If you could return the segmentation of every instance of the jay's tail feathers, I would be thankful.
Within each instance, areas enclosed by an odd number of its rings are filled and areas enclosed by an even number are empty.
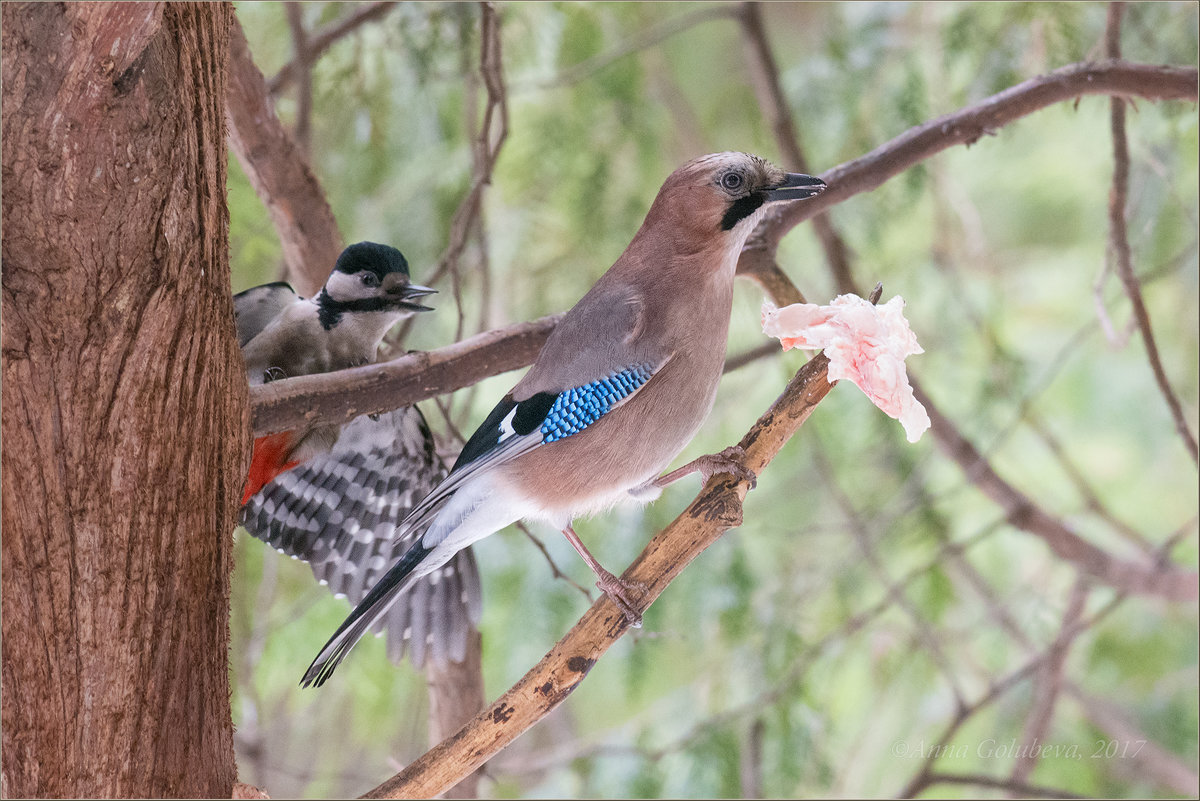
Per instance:
[[[329,677],[354,646],[376,621],[385,614],[393,601],[405,590],[410,588],[416,580],[414,571],[433,549],[427,548],[417,541],[367,594],[321,650],[302,678],[302,686],[321,686]],[[425,619],[423,615],[413,614],[413,621]],[[434,586],[445,586],[447,582],[437,582]]]
[[[332,673],[360,638],[401,600],[414,610],[412,617],[415,626],[420,619],[419,608],[424,603],[437,603],[440,598],[467,603],[468,598],[449,595],[459,591],[459,584],[444,579],[454,564],[454,559],[473,543],[523,517],[528,510],[522,504],[522,500],[484,478],[441,498],[434,506],[432,523],[419,535],[409,529],[413,543],[362,600],[322,649],[302,679],[302,684],[320,686]]]

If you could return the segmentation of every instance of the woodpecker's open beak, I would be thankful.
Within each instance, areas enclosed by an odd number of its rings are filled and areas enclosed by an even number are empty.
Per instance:
[[[819,178],[804,174],[794,173],[787,173],[782,182],[765,190],[768,201],[800,199],[812,197],[823,192],[827,185]]]
[[[413,312],[426,311],[432,311],[432,308],[413,302],[418,298],[433,294],[437,291],[431,288],[409,283],[408,277],[402,273],[394,272],[383,276],[382,289],[390,300],[396,302],[397,307]]]
[[[415,312],[424,311],[432,311],[432,308],[418,303],[410,302],[418,298],[437,293],[437,290],[424,286],[412,284],[408,284],[400,288],[396,294],[406,302],[401,304],[402,307]]]

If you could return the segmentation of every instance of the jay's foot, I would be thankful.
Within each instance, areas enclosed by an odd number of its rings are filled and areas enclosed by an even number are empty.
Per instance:
[[[639,593],[645,590],[645,585],[640,582],[627,582],[607,571],[597,572],[598,579],[596,586],[604,592],[622,611],[630,627],[637,628],[642,627],[642,615],[635,607],[630,592]]]
[[[707,483],[714,473],[727,473],[738,479],[745,480],[749,483],[751,489],[755,489],[757,479],[756,475],[742,464],[740,460],[745,458],[745,450],[740,446],[731,446],[716,454],[705,455],[694,460],[695,470],[701,474],[703,483]]]

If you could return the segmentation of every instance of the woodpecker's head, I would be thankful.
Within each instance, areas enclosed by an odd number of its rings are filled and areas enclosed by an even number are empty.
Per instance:
[[[345,311],[374,311],[419,312],[432,309],[413,301],[437,291],[430,288],[411,283],[407,261],[400,251],[390,246],[369,242],[362,242],[348,246],[341,254],[323,289],[324,300]]]
[[[761,217],[765,206],[771,202],[812,197],[823,191],[826,185],[818,178],[800,173],[787,173],[759,157],[741,152],[723,152],[697,158],[681,166],[665,182],[649,215],[661,214],[670,218],[673,224],[687,230],[689,236],[711,238],[727,234],[742,242]]]

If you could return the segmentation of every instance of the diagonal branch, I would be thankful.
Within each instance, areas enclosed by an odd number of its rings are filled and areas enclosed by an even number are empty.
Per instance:
[[[1120,61],[1095,63],[1077,63],[1028,80],[974,104],[911,129],[867,154],[822,174],[829,187],[818,196],[801,202],[792,201],[769,210],[758,230],[772,247],[796,225],[855,195],[872,190],[907,169],[953,146],[973,144],[983,136],[1043,108],[1084,95],[1115,95],[1140,97],[1152,100],[1179,100],[1197,102],[1197,68],[1160,66]]]
[[[231,46],[226,108],[230,146],[259,197],[266,207],[279,237],[289,278],[302,296],[311,296],[323,285],[342,249],[343,240],[321,186],[296,142],[277,117],[262,74],[254,63],[241,24],[235,18],[231,32]]]
[[[439,794],[484,763],[544,717],[579,685],[593,665],[629,628],[625,617],[607,596],[602,596],[552,650],[508,691],[462,729],[366,795],[373,798],[430,797]],[[735,481],[726,474],[716,474],[680,516],[652,539],[622,578],[645,587],[637,606],[644,611],[691,561],[729,529],[741,524],[742,502],[749,486],[745,481]],[[831,388],[827,380],[828,361],[822,353],[803,366],[774,403],[739,442],[745,450],[743,464],[757,475],[769,464]]]

